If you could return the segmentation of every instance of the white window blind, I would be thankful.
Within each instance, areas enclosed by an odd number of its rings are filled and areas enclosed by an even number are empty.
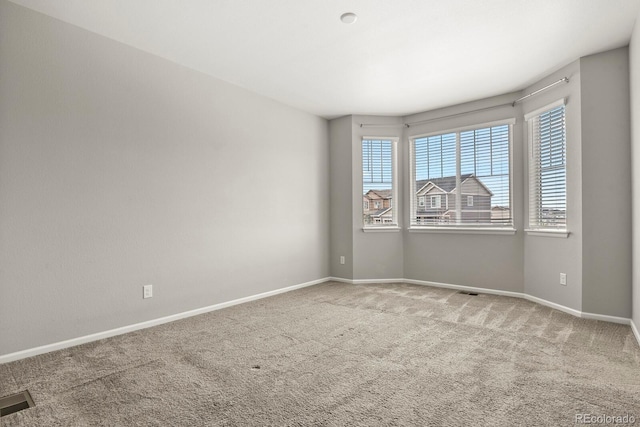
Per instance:
[[[535,230],[566,230],[567,208],[565,108],[563,100],[540,111],[535,112],[526,116],[529,126],[529,228]]]
[[[510,176],[511,164],[511,120],[510,122],[414,138],[411,145],[412,165],[412,183],[411,222],[412,226],[452,227],[460,226],[501,227],[512,227]],[[432,202],[425,206],[418,202],[424,196],[430,197]],[[433,203],[436,194],[441,203]]]
[[[397,225],[395,162],[395,153],[396,139],[391,139],[364,138],[362,142],[362,151],[363,211],[363,223],[365,227]]]

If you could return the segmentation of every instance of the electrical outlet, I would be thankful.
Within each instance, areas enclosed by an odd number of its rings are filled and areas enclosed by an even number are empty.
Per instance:
[[[345,263],[345,256],[340,256],[340,264],[344,265]]]
[[[144,285],[143,288],[143,299],[149,298],[153,297],[153,289],[151,284],[147,285]]]
[[[564,273],[560,273],[560,285],[566,286],[567,285],[567,281],[566,274]]]

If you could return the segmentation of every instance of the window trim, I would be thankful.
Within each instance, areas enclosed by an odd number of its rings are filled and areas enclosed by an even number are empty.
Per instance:
[[[511,235],[516,233],[513,201],[514,203],[514,169],[514,126],[517,122],[515,116],[503,119],[497,120],[458,127],[416,134],[417,135],[408,135],[410,180],[409,187],[409,204],[410,210],[408,228],[409,232],[443,233],[478,234],[488,234]],[[416,169],[414,160],[415,156],[415,140],[421,138],[452,133],[461,133],[467,131],[498,126],[509,125],[509,196],[512,224],[503,226],[497,226],[493,224],[481,225],[472,225],[468,224],[458,225],[440,225],[440,226],[417,224],[413,224],[412,218],[414,207],[418,207],[417,202],[415,183]],[[456,150],[460,149],[456,146]]]
[[[408,138],[410,142],[415,139],[451,133],[455,133],[468,131],[482,128],[493,127],[503,125],[515,125],[517,121],[515,117],[510,117],[512,118],[507,118],[488,122],[480,123],[473,125],[468,125],[460,127],[446,129],[424,133],[420,133],[415,135],[410,135]]]
[[[479,226],[443,227],[421,226],[418,226],[407,229],[411,233],[430,233],[439,234],[437,233],[446,234],[444,233],[453,234],[472,234],[495,235],[514,235],[518,232],[515,228],[503,227],[485,227]]]
[[[566,208],[565,217],[565,223],[563,228],[542,228],[531,225],[531,208],[530,204],[532,187],[531,179],[531,170],[533,158],[533,120],[542,114],[559,107],[565,107],[564,115],[565,123],[565,137],[564,139],[565,149],[568,153],[568,140],[566,132],[566,110],[567,98],[564,97],[558,100],[527,113],[524,116],[527,128],[527,166],[526,171],[527,187],[526,208],[527,222],[526,234],[532,236],[563,238],[568,238],[571,233],[569,230],[569,219],[567,213],[569,209],[568,189],[565,190],[565,204]],[[565,154],[565,185],[568,186],[567,172],[568,174],[568,158]]]
[[[560,229],[556,230],[550,229],[525,229],[526,234],[530,236],[546,237],[559,238],[568,238],[571,233],[567,230]]]
[[[372,232],[376,233],[383,232],[399,232],[401,231],[401,227],[397,226],[385,225],[381,225],[379,226],[368,227],[364,227],[363,226],[362,231],[367,233]]]
[[[398,164],[398,149],[399,137],[379,136],[360,136],[360,147],[359,151],[360,155],[360,187],[359,192],[362,193],[364,182],[364,173],[362,161],[362,145],[365,140],[391,141],[391,160],[392,196],[391,201],[392,223],[384,223],[382,219],[380,224],[364,224],[364,207],[361,203],[360,217],[363,231],[398,231],[401,229],[399,225],[399,199]]]
[[[524,119],[527,123],[533,118],[542,114],[548,111],[561,106],[566,106],[566,98],[561,98],[561,99],[534,110],[524,115]]]

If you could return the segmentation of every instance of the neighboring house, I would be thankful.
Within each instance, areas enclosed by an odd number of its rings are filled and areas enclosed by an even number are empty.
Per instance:
[[[416,181],[416,198],[417,202],[416,213],[416,223],[421,224],[444,224],[457,222],[456,195],[458,191],[456,187],[456,176],[447,177]],[[477,178],[472,174],[461,175],[461,223],[491,223],[492,216],[491,203],[492,192]]]
[[[511,221],[511,215],[509,207],[499,206],[493,206],[491,209],[491,218],[492,222],[497,223],[503,223]]]
[[[364,224],[390,224],[393,222],[392,203],[392,190],[372,190],[363,195],[363,206]]]

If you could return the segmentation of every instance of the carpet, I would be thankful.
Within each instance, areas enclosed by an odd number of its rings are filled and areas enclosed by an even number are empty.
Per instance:
[[[0,418],[1,426],[446,426],[489,426],[574,425],[578,417],[632,416],[640,424],[640,349],[629,326],[578,318],[522,299],[482,294],[474,297],[453,290],[398,283],[357,285],[329,282],[143,330],[0,365],[0,397],[28,389],[36,403],[34,407]]]

